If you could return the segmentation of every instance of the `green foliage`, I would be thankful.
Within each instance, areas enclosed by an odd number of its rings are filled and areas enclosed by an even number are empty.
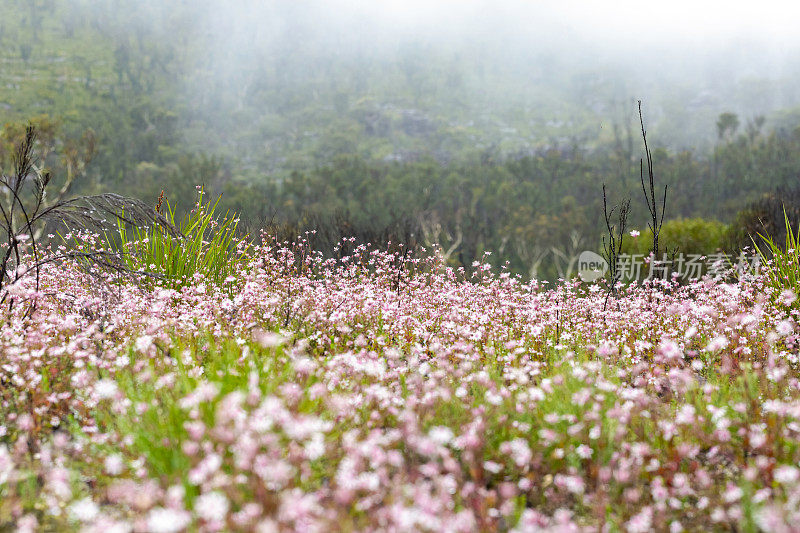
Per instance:
[[[257,375],[258,393],[269,394],[281,383],[295,377],[281,347],[265,348],[251,342],[245,349],[252,355],[244,369],[242,363],[242,347],[231,339],[215,340],[211,335],[203,335],[196,339],[174,338],[176,353],[183,353],[182,358],[177,359],[173,370],[175,383],[170,387],[161,387],[153,383],[142,383],[134,372],[124,371],[116,375],[115,379],[124,393],[138,404],[151,406],[143,413],[138,415],[133,407],[126,414],[98,413],[105,430],[112,429],[133,438],[132,450],[147,459],[149,465],[161,475],[175,481],[184,481],[187,488],[191,486],[185,478],[189,468],[189,459],[177,446],[185,437],[184,423],[190,420],[187,410],[180,406],[180,400],[196,388],[199,383],[208,379],[219,392],[221,397],[236,390],[246,390],[254,375]],[[218,397],[200,404],[201,421],[213,428]],[[204,371],[202,376],[190,373],[186,367],[189,362],[199,361]],[[155,373],[165,371],[151,363],[150,370]]]
[[[302,47],[289,34],[275,36],[291,54],[266,46],[253,54],[227,48],[229,35],[218,35],[220,20],[204,21],[204,9],[149,0],[110,3],[98,0],[51,0],[33,16],[24,2],[0,0],[4,15],[0,30],[0,109],[8,121],[20,122],[35,117],[43,141],[52,124],[52,148],[43,162],[63,184],[74,174],[73,194],[114,192],[149,200],[163,188],[171,198],[182,198],[197,182],[224,196],[218,208],[238,212],[255,228],[271,221],[293,228],[324,230],[325,221],[342,220],[347,232],[328,232],[331,237],[376,235],[410,220],[426,227],[414,235],[425,246],[436,240],[449,254],[449,264],[468,265],[490,251],[490,261],[513,272],[553,279],[569,273],[571,256],[599,241],[602,226],[599,182],[609,183],[609,196],[636,198],[640,193],[635,108],[623,89],[631,73],[599,71],[596,65],[564,64],[560,58],[519,58],[515,69],[491,51],[462,53],[430,44],[338,54],[321,34],[303,31]],[[790,111],[747,120],[706,101],[691,104],[689,93],[674,98],[674,79],[643,95],[664,111],[652,129],[659,182],[670,186],[667,217],[702,217],[724,221],[774,187],[795,181],[800,163],[799,115]],[[768,86],[711,85],[716,100],[732,109],[768,112],[759,96]],[[644,227],[644,206],[634,201],[630,218],[631,227]],[[670,151],[677,146],[695,146],[695,151]],[[173,205],[179,219],[186,205]]]
[[[725,112],[720,115],[716,123],[717,127],[718,138],[721,140],[728,136],[735,136],[739,126],[739,121],[738,117],[735,113]]]
[[[738,250],[748,246],[752,246],[752,239],[760,234],[767,235],[777,242],[785,241],[787,236],[787,228],[800,224],[800,185],[795,185],[791,187],[779,187],[773,191],[764,195],[756,201],[751,203],[737,214],[730,226],[727,238],[727,246],[729,250]]]
[[[665,221],[662,227],[660,237],[663,252],[669,255],[675,250],[683,254],[689,254],[708,255],[724,248],[728,226],[716,220],[708,220],[701,218],[681,218]],[[630,254],[640,254],[645,256],[649,254],[652,241],[652,231],[648,228],[635,238],[629,238],[625,240],[624,252]]]
[[[800,294],[800,228],[796,233],[791,227],[788,216],[785,216],[785,224],[786,236],[782,246],[769,234],[758,234],[761,244],[752,239],[761,260],[763,269],[771,287],[775,290],[774,295],[779,295],[785,290],[791,290],[795,295]]]
[[[176,238],[169,235],[160,228],[131,228],[120,222],[117,235],[106,236],[109,245],[124,251],[124,259],[131,270],[148,272],[164,278],[173,286],[178,288],[196,282],[196,276],[218,284],[224,283],[227,278],[236,274],[237,270],[246,262],[249,245],[246,239],[237,236],[238,217],[227,212],[222,218],[216,215],[219,198],[213,203],[203,201],[204,191],[200,188],[194,209],[177,222],[174,208],[167,202],[167,219],[180,230],[183,238]]]

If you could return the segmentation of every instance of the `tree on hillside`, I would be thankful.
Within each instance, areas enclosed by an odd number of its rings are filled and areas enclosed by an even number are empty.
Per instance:
[[[718,138],[721,142],[721,140],[735,136],[739,126],[739,117],[734,113],[726,112],[720,115],[716,123]]]

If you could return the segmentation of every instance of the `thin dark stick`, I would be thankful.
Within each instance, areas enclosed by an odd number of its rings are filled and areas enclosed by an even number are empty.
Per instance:
[[[665,215],[668,186],[665,184],[662,202],[662,208],[660,214],[658,211],[655,191],[653,163],[652,153],[649,147],[646,136],[646,131],[643,120],[642,107],[641,100],[638,100],[638,107],[642,136],[644,145],[647,164],[647,170],[649,186],[649,193],[646,187],[644,173],[644,161],[640,158],[640,179],[643,192],[651,219],[648,225],[652,233],[653,238],[653,242],[651,251],[653,256],[652,260],[657,261],[659,254],[659,237]]]
[[[621,279],[621,274],[619,271],[618,260],[622,250],[623,238],[628,215],[630,211],[630,199],[623,200],[620,205],[614,205],[609,212],[605,184],[602,185],[603,194],[603,203],[604,217],[608,234],[608,242],[606,242],[606,236],[603,237],[603,247],[605,259],[608,263],[609,272],[608,279],[609,284],[604,303],[604,312],[610,296],[616,297],[617,293],[617,284]],[[617,224],[612,223],[612,218],[615,211],[617,212]]]
[[[112,252],[89,250],[71,251],[43,258],[41,248],[37,240],[37,226],[53,222],[66,225],[69,230],[103,233],[110,225],[126,224],[139,228],[154,226],[179,239],[184,235],[160,213],[141,201],[114,194],[105,194],[58,201],[52,205],[45,207],[44,197],[52,175],[38,169],[34,162],[35,129],[29,125],[14,155],[14,172],[12,177],[0,173],[0,188],[6,188],[5,204],[0,200],[0,231],[6,231],[8,248],[0,258],[0,304],[9,303],[8,311],[12,311],[17,298],[10,298],[9,288],[29,273],[34,273],[36,294],[40,290],[41,268],[48,263],[67,259],[99,267],[104,270],[133,277],[146,276],[161,278],[155,274],[133,270],[124,264],[125,252]],[[22,271],[23,246],[23,234],[28,236],[33,256],[30,267]],[[23,314],[23,319],[32,316],[36,309],[36,297]],[[28,179],[35,179],[33,192],[25,184]],[[17,221],[20,217],[24,220],[19,228]],[[91,267],[87,271],[92,275],[97,275]],[[26,197],[28,192],[32,194],[31,198]]]

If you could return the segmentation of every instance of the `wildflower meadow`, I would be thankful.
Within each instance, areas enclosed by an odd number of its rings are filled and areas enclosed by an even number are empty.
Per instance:
[[[800,2],[519,0],[0,0],[0,533],[800,533]]]
[[[324,258],[302,242],[280,244],[265,234],[246,243],[228,243],[236,257],[222,278],[198,268],[176,280],[168,277],[138,279],[74,262],[53,262],[7,286],[0,341],[0,530],[105,532],[272,531],[793,531],[800,517],[800,397],[796,294],[767,273],[709,277],[683,284],[655,279],[622,287],[611,300],[602,283],[576,280],[552,285],[525,280],[477,261],[470,269],[447,267],[433,249],[415,258],[389,247],[342,242],[338,259]],[[102,239],[83,237],[86,246],[101,246]]]

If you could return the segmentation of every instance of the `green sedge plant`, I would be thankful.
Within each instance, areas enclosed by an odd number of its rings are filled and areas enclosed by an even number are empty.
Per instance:
[[[179,229],[181,236],[175,237],[157,227],[130,227],[120,221],[117,225],[117,234],[105,240],[123,252],[123,260],[130,269],[148,273],[165,280],[176,289],[194,283],[197,275],[215,284],[223,284],[241,268],[247,260],[250,245],[246,237],[237,236],[238,217],[229,213],[219,217],[216,212],[220,199],[204,201],[205,191],[198,186],[198,197],[193,209],[177,221],[175,207],[161,195],[156,210],[161,211],[162,204],[166,204],[165,216],[169,222]]]
[[[800,294],[800,241],[800,228],[796,233],[792,228],[784,208],[784,218],[786,235],[784,245],[780,246],[771,235],[758,233],[758,236],[762,242],[761,246],[753,239],[754,246],[761,262],[763,271],[770,285],[774,289],[776,295],[781,294],[786,289],[790,290],[796,295]]]

